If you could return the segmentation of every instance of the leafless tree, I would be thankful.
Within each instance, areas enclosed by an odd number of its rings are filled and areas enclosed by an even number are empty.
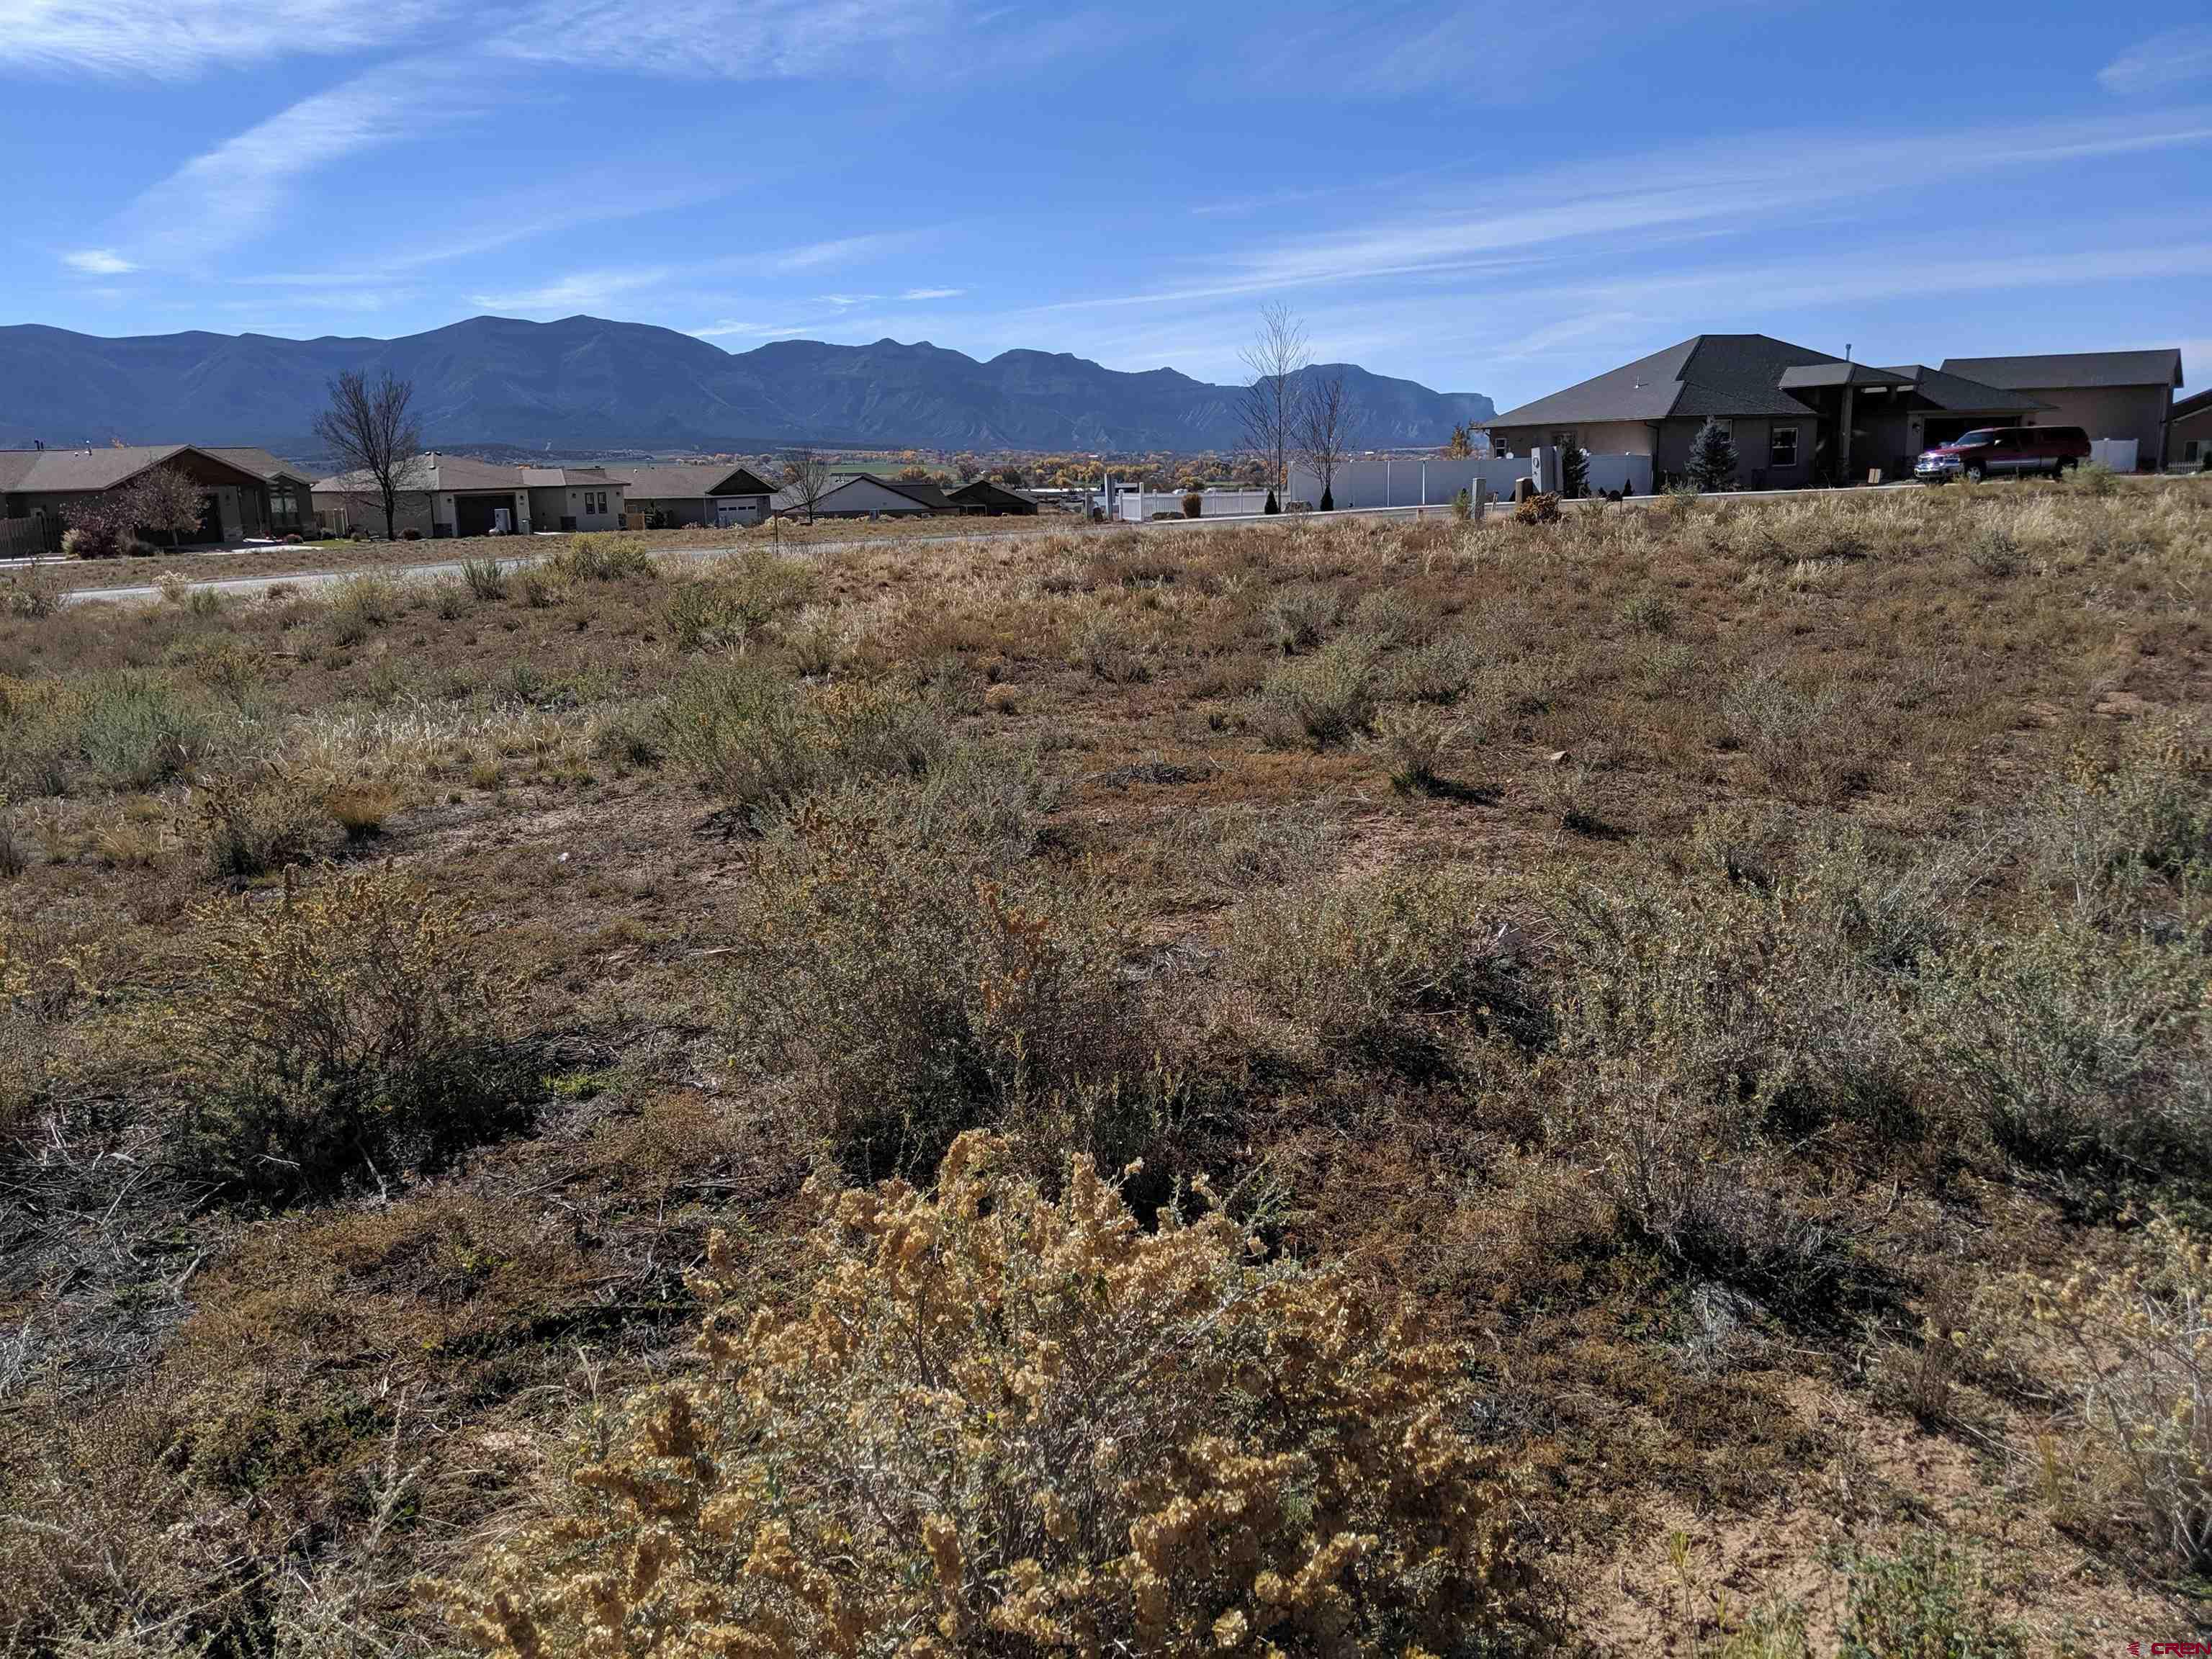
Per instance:
[[[1328,379],[1310,380],[1298,402],[1294,436],[1298,459],[1322,482],[1321,508],[1329,510],[1334,507],[1333,484],[1335,473],[1343,467],[1358,437],[1364,413],[1355,395],[1347,388],[1340,366]]]
[[[362,495],[381,502],[387,540],[398,540],[397,495],[413,486],[422,442],[419,425],[410,412],[414,386],[387,372],[373,385],[362,371],[342,371],[329,382],[331,406],[315,417],[313,431],[342,474],[362,475]]]
[[[171,547],[178,546],[181,535],[195,531],[201,522],[207,491],[178,467],[165,465],[149,470],[133,481],[131,488],[137,526],[167,535]]]
[[[1242,360],[1253,378],[1242,397],[1239,411],[1246,449],[1261,463],[1270,490],[1284,489],[1298,428],[1304,372],[1311,362],[1304,327],[1285,306],[1278,302],[1263,307],[1260,325],[1251,343],[1242,352]]]
[[[830,483],[830,466],[827,457],[810,449],[795,448],[784,453],[779,482],[794,506],[804,509],[807,523],[812,524],[816,506],[829,489]]]
[[[193,530],[200,524],[204,492],[202,487],[177,468],[163,466],[144,471],[96,495],[72,504],[65,514],[70,533],[64,545],[79,557],[108,556],[126,550],[141,530],[167,535],[173,548],[182,534]]]

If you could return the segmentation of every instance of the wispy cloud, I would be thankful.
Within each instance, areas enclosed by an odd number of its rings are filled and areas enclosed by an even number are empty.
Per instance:
[[[882,296],[871,294],[832,294],[817,296],[818,302],[842,309],[877,302]]]
[[[915,288],[905,290],[898,296],[902,301],[910,302],[931,301],[960,297],[967,291],[959,288]]]
[[[572,312],[604,307],[619,296],[658,287],[666,280],[670,272],[663,266],[581,270],[532,289],[504,293],[472,295],[471,302],[494,310],[530,313],[552,311]]]
[[[0,0],[0,40],[10,64],[32,70],[180,79],[200,73],[214,63],[263,60],[287,54],[333,54],[383,46],[406,37],[443,9],[439,0]]]
[[[890,250],[912,239],[908,233],[868,234],[805,244],[775,252],[758,263],[776,272],[796,272],[850,261]],[[736,260],[712,262],[719,265],[731,265],[746,262],[741,258]]]
[[[2162,90],[2212,76],[2212,26],[2198,25],[2180,27],[2155,35],[2121,53],[2098,72],[2099,82],[2110,93],[2136,94]]]
[[[129,250],[142,264],[177,265],[199,264],[250,240],[283,216],[301,182],[311,174],[358,152],[422,135],[426,129],[468,108],[466,88],[449,83],[447,74],[434,64],[411,63],[356,78],[301,101],[190,161],[142,194],[121,221],[139,233]]]
[[[129,273],[137,268],[134,263],[107,249],[84,249],[63,253],[61,261],[71,269],[88,275],[110,276]]]
[[[880,64],[910,44],[940,40],[953,33],[963,8],[954,0],[665,0],[646,6],[631,0],[546,0],[488,43],[494,53],[520,61],[589,62],[594,68],[715,79],[807,78],[842,69],[864,56]]]
[[[1816,207],[1848,203],[1916,183],[1927,153],[1946,155],[1948,176],[1956,178],[2103,156],[2212,143],[2212,112],[2184,109],[2154,118],[2104,119],[1906,138],[1876,136],[1827,143],[1828,167],[1808,170],[1800,162],[1809,144],[1804,134],[1753,134],[1683,150],[1612,157],[1521,177],[1492,175],[1454,185],[1449,207],[1378,219],[1322,235],[1257,241],[1202,264],[1188,280],[1133,292],[1067,300],[1040,309],[1046,312],[1161,307],[1407,277],[1500,277],[1600,248],[1649,247],[1654,240],[1738,232]]]

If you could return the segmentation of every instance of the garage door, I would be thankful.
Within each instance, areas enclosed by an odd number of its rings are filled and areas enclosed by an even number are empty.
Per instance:
[[[750,499],[735,500],[718,498],[715,502],[715,522],[719,527],[727,527],[735,525],[750,525],[759,521],[760,514],[757,503]]]
[[[512,495],[457,496],[455,506],[458,534],[464,538],[488,535],[494,528],[495,511],[501,508],[512,509]]]

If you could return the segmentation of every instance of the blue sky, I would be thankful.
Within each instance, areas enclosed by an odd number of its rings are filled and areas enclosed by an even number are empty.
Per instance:
[[[1097,9],[1000,0],[0,0],[0,143],[14,165],[0,253],[0,319],[122,335],[197,328],[294,336],[406,334],[483,312],[545,319],[585,312],[690,331],[734,351],[779,338],[929,340],[982,356],[1019,345],[1227,380],[1261,304],[1280,299],[1303,315],[1322,356],[1517,402],[1699,331],[1759,331],[1873,361],[2180,343],[2193,386],[2212,384],[2212,19],[2056,0],[1977,6],[1559,0],[1539,6],[1145,4]]]

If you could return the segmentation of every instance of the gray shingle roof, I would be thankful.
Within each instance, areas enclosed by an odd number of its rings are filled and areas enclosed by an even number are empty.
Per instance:
[[[452,457],[433,453],[421,459],[428,465],[431,479],[427,487],[438,491],[470,490],[514,490],[524,487],[523,469],[518,466],[495,465],[465,457]]]
[[[1492,428],[1563,423],[1577,425],[1614,421],[1654,421],[1668,417],[1802,416],[1808,406],[1781,389],[1781,376],[1790,368],[1841,362],[1829,355],[1758,334],[1743,335],[1699,335],[1573,386],[1492,417],[1486,424]]]
[[[1946,359],[1942,371],[2007,390],[2083,389],[2111,386],[2182,386],[2183,365],[2178,348],[2146,350]]]
[[[1889,372],[1911,380],[1915,392],[1942,411],[1956,413],[1986,414],[2029,413],[2051,409],[2051,405],[2022,392],[2005,390],[1917,364],[1901,366]]]
[[[1820,362],[1795,366],[1783,370],[1777,383],[1785,392],[1854,386],[1893,387],[1911,383],[1908,376],[1894,370],[1847,361],[1830,360]]]
[[[675,500],[702,499],[720,495],[772,495],[774,488],[744,468],[718,465],[678,465],[667,466],[633,467],[627,469],[629,495],[638,500]]]
[[[260,450],[175,444],[119,446],[90,448],[0,452],[0,489],[13,493],[92,493],[110,489],[154,466],[188,453],[264,481],[280,473],[305,481],[307,475]]]
[[[2212,388],[2176,401],[2172,407],[2172,418],[2178,419],[2189,416],[2193,416],[2212,406]]]
[[[250,447],[202,447],[202,452],[252,472],[269,482],[282,477],[313,483],[312,476],[306,471],[280,459],[266,450]]]
[[[64,450],[23,451],[0,453],[0,488],[13,493],[58,493],[100,491],[107,489],[182,452],[187,446],[173,444]]]

